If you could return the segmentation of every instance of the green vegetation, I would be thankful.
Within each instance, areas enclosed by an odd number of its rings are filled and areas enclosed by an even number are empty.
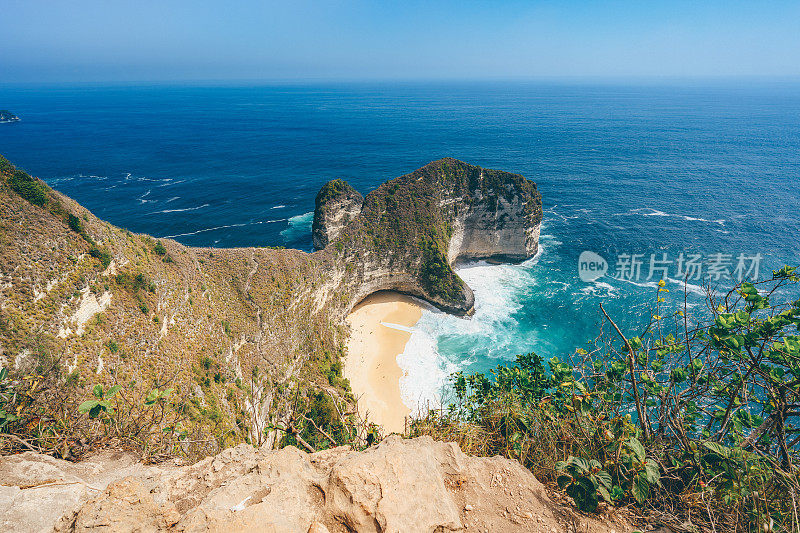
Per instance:
[[[554,357],[546,363],[535,354],[520,355],[513,365],[497,367],[490,378],[483,374],[454,375],[455,400],[446,411],[433,412],[413,425],[412,434],[429,434],[440,440],[456,440],[466,452],[487,455],[502,454],[519,460],[544,481],[557,481],[584,511],[593,511],[601,503],[630,506],[651,519],[719,531],[799,531],[796,512],[800,491],[800,300],[789,301],[800,280],[795,268],[784,267],[763,283],[741,283],[728,293],[708,297],[710,319],[693,324],[685,309],[668,312],[663,308],[664,283],[659,286],[652,320],[635,336],[625,336],[601,306],[607,324],[591,350],[579,349],[565,361]]]
[[[89,250],[89,254],[100,261],[104,268],[106,268],[110,265],[112,258],[110,252],[104,247],[99,247],[95,245],[92,245]]]
[[[114,397],[121,387],[120,385],[115,385],[105,390],[102,385],[98,384],[94,386],[92,391],[94,399],[88,400],[78,405],[78,413],[88,413],[89,417],[93,419],[103,414],[110,417],[114,414],[111,404],[111,399]]]
[[[8,180],[10,187],[22,197],[31,203],[38,206],[44,206],[48,200],[47,187],[40,181],[32,177],[22,170],[14,170]]]

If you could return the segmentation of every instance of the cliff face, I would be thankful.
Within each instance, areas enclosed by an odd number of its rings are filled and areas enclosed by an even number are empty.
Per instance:
[[[314,228],[315,241],[325,249],[309,254],[296,250],[191,248],[167,239],[158,240],[115,227],[0,158],[0,366],[9,368],[15,381],[33,373],[48,375],[36,396],[43,410],[56,409],[75,424],[66,430],[72,438],[93,434],[92,422],[77,414],[78,405],[91,396],[92,386],[119,384],[122,400],[141,409],[151,389],[172,389],[169,403],[178,418],[169,427],[186,435],[184,453],[203,456],[242,441],[273,446],[283,434],[269,427],[288,424],[298,402],[296,391],[303,391],[302,406],[350,401],[337,367],[346,342],[345,314],[364,297],[377,290],[392,289],[421,297],[449,312],[468,314],[475,303],[471,290],[450,268],[458,259],[483,258],[522,260],[536,253],[541,212],[540,196],[533,183],[518,175],[484,169],[446,158],[384,184],[363,198],[343,181],[325,186],[318,197]],[[38,421],[44,427],[59,425],[56,415]],[[334,431],[340,417],[332,417],[330,431]],[[72,453],[66,443],[63,456]]]
[[[539,481],[517,462],[499,457],[481,458],[465,455],[456,444],[435,442],[428,437],[405,440],[393,436],[359,453],[345,446],[311,454],[289,447],[276,451],[241,444],[191,466],[133,464],[129,457],[107,454],[76,464],[29,452],[0,459],[0,523],[8,533],[54,530],[59,532],[140,531],[348,533],[408,532],[435,533],[458,531],[525,532],[536,531],[627,532],[633,529],[622,519],[611,520],[587,516],[552,501]]]
[[[325,184],[316,196],[314,218],[312,228],[312,235],[314,247],[318,250],[324,249],[328,244],[338,236],[342,229],[360,214],[364,198],[344,180],[336,179]]]
[[[445,311],[463,315],[471,312],[474,302],[472,291],[451,269],[458,260],[489,259],[504,261],[521,261],[535,255],[538,248],[539,227],[542,219],[541,197],[534,183],[519,175],[481,168],[452,159],[442,159],[406,175],[387,182],[371,193],[358,205],[359,195],[339,180],[326,184],[318,197],[315,219],[315,235],[325,235],[328,239],[319,239],[319,245],[329,242],[325,251],[335,255],[334,268],[340,269],[341,285],[336,292],[346,295],[343,304],[346,311],[370,293],[380,290],[395,290],[423,298]]]

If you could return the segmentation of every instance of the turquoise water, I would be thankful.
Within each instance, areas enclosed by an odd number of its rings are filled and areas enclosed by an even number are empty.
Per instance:
[[[365,194],[384,181],[444,156],[519,173],[537,182],[543,196],[544,214],[540,256],[521,265],[469,265],[460,271],[476,292],[476,314],[470,321],[426,311],[400,363],[409,373],[403,384],[407,401],[434,399],[449,372],[460,369],[483,371],[521,352],[534,350],[546,357],[568,353],[596,336],[601,301],[626,329],[636,330],[649,316],[657,278],[647,281],[650,254],[676,261],[680,254],[701,254],[706,270],[715,253],[731,255],[731,271],[739,254],[762,254],[761,274],[788,262],[800,265],[800,84],[737,82],[722,84],[620,85],[571,85],[520,83],[356,84],[289,86],[140,86],[134,87],[0,86],[0,106],[20,115],[22,122],[0,125],[0,153],[116,225],[197,246],[281,245],[311,250],[310,226],[315,194],[323,182],[341,176]],[[587,283],[578,278],[578,257],[585,249],[602,255],[614,275],[619,254],[642,254],[641,278],[623,281],[609,276]],[[689,306],[699,306],[702,280],[691,281]],[[679,284],[670,282],[670,306],[684,302]],[[677,280],[674,263],[667,277]]]

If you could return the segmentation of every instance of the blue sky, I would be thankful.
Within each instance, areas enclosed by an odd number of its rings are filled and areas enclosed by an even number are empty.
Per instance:
[[[394,2],[350,0],[334,1],[139,0],[0,0],[3,24],[0,45],[0,82],[226,80],[249,79],[477,79],[589,77],[633,77],[800,76],[800,1],[595,1],[400,1]]]

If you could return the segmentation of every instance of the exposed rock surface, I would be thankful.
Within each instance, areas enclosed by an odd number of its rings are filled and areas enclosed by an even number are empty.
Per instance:
[[[452,267],[458,260],[489,259],[504,261],[521,261],[534,256],[538,249],[539,228],[542,218],[541,197],[534,183],[517,174],[481,168],[448,157],[431,163],[413,172],[385,183],[367,195],[359,209],[357,195],[350,186],[338,179],[325,185],[317,198],[314,233],[320,245],[330,241],[325,251],[335,254],[334,268],[345,268],[340,274],[343,281],[337,291],[345,295],[344,304],[347,311],[369,294],[380,290],[395,290],[425,299],[445,311],[461,315],[471,313],[474,302],[472,290],[453,272]],[[351,221],[343,227],[344,220]]]
[[[364,198],[346,182],[340,179],[327,182],[320,190],[315,200],[315,208],[312,229],[313,246],[318,250],[324,249],[328,244],[338,236],[342,229],[360,214]]]
[[[0,459],[3,486],[0,492],[0,512],[4,513],[3,530],[11,532],[56,530],[62,532],[250,531],[269,532],[380,532],[427,533],[457,531],[522,531],[563,532],[578,524],[580,532],[631,531],[626,522],[585,517],[552,502],[541,484],[518,463],[501,458],[478,458],[464,455],[455,444],[439,443],[427,437],[405,440],[392,436],[376,446],[358,453],[345,447],[309,454],[290,447],[277,451],[240,445],[191,466],[146,467],[108,462],[105,469],[89,468],[30,453]],[[50,485],[47,505],[42,504],[41,488],[25,488],[32,483],[37,484],[63,478],[74,485]]]

